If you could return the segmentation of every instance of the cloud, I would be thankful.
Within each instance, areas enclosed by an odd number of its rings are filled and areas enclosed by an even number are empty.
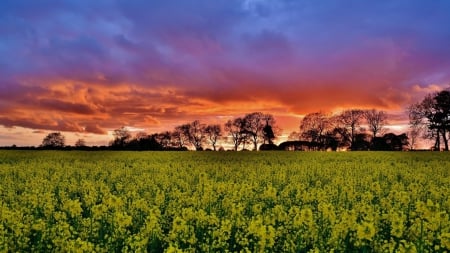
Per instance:
[[[251,111],[264,111],[289,118],[320,110],[333,111],[337,108],[377,108],[397,112],[430,91],[450,85],[450,48],[447,44],[450,39],[450,30],[444,25],[450,22],[450,3],[441,1],[400,0],[395,2],[373,1],[369,2],[349,1],[345,4],[331,0],[317,1],[202,0],[196,1],[124,1],[43,1],[35,4],[20,0],[0,2],[0,113],[0,125],[25,127],[35,129],[67,131],[101,134],[123,125],[140,127],[154,131],[198,118],[213,121],[220,115],[241,115]],[[423,18],[423,12],[434,14]]]
[[[84,129],[84,131],[88,133],[99,134],[104,134],[108,133],[97,124],[89,124],[91,125],[87,125]]]
[[[46,99],[41,99],[37,102],[44,108],[46,108],[63,112],[70,112],[80,114],[93,114],[94,110],[87,105],[83,104],[79,104],[71,102],[67,102],[55,99],[51,99],[45,98]]]

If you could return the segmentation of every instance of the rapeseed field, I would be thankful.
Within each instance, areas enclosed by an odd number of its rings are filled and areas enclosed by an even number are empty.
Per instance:
[[[0,252],[7,252],[411,252],[450,252],[450,155],[446,153],[412,152],[162,152],[106,152],[0,151]]]

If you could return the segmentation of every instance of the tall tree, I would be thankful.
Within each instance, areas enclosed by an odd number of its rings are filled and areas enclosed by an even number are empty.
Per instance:
[[[275,139],[275,135],[272,127],[269,123],[269,120],[266,120],[266,124],[263,129],[264,145],[267,141],[268,144],[273,144],[273,140]]]
[[[411,150],[414,150],[419,137],[421,136],[424,131],[425,126],[426,128],[426,124],[424,121],[424,115],[422,115],[421,110],[421,103],[414,103],[407,108],[407,110],[409,121],[409,126],[408,135],[407,133],[409,140],[409,146]]]
[[[234,147],[234,149],[236,152],[243,141],[245,142],[244,137],[244,123],[242,118],[238,117],[233,120],[229,120],[225,123],[224,128],[228,135]]]
[[[444,90],[434,95],[434,105],[433,103],[434,114],[431,121],[433,122],[438,132],[442,137],[444,144],[444,148],[447,152],[449,149],[449,138],[447,135],[450,131],[450,91]]]
[[[172,133],[172,139],[171,137],[174,146],[180,148],[180,149],[185,148],[187,142],[188,144],[189,140],[189,133],[190,125],[188,124],[182,124],[184,125],[177,126]]]
[[[425,133],[425,137],[435,140],[434,148],[437,150],[441,150],[441,140],[444,145],[444,150],[449,151],[449,137],[448,135],[450,131],[450,90],[443,90],[434,94],[428,94],[419,104],[415,104],[410,107],[409,114],[413,116],[413,121],[409,123],[412,128],[417,123],[426,125],[427,130]]]
[[[65,137],[59,132],[52,132],[54,133],[50,133],[43,139],[42,144],[42,146],[48,148],[60,148],[64,147],[65,143]]]
[[[257,150],[258,146],[258,143],[261,143],[264,139],[264,128],[267,124],[273,127],[275,124],[275,120],[273,116],[269,114],[264,114],[260,112],[256,112],[248,114],[243,118],[244,127],[244,130],[245,134],[249,135],[252,143],[253,143],[253,150]]]
[[[244,122],[244,131],[249,135],[254,146],[253,150],[257,150],[257,146],[260,141],[262,134],[264,126],[263,120],[264,114],[260,112],[256,112],[245,115],[245,116],[243,120]]]
[[[115,129],[113,132],[114,139],[111,144],[111,146],[121,148],[125,147],[128,142],[131,138],[132,137],[130,132],[126,127],[122,127],[118,129]]]
[[[350,142],[350,148],[352,148],[355,142],[357,134],[358,134],[358,129],[360,126],[363,119],[364,112],[362,110],[356,109],[350,109],[342,112],[339,116],[339,120],[342,125],[348,130]]]
[[[424,135],[424,137],[429,139],[433,139],[435,140],[434,149],[436,150],[440,150],[441,146],[441,140],[439,131],[438,127],[434,121],[433,119],[435,114],[433,107],[434,105],[434,101],[433,94],[428,94],[422,101],[420,104],[419,110],[422,110],[418,113],[423,116],[426,122],[427,130]]]
[[[162,147],[163,148],[169,148],[171,146],[172,142],[172,134],[168,131],[163,132],[158,134],[157,133],[155,137],[157,141]]]
[[[372,138],[376,138],[377,134],[382,132],[383,128],[387,123],[387,113],[384,111],[380,111],[373,109],[369,110],[365,110],[364,113],[364,117],[368,123],[369,129],[372,133]]]
[[[323,147],[325,141],[325,137],[326,131],[329,127],[329,119],[324,113],[320,112],[311,113],[306,115],[302,120],[300,126],[301,137],[306,140],[312,142],[320,143]]]
[[[211,124],[213,125],[207,125],[205,129],[205,132],[208,139],[212,146],[214,151],[216,151],[216,144],[222,134],[222,131],[220,125],[216,124]]]
[[[195,120],[189,124],[189,130],[188,134],[189,138],[189,142],[194,146],[196,150],[203,150],[202,144],[203,145],[204,143],[206,138],[205,131],[205,124],[201,124],[199,120]]]

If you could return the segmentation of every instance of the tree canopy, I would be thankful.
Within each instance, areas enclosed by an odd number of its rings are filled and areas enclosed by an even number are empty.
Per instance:
[[[46,148],[60,148],[64,147],[65,143],[65,137],[59,132],[53,132],[51,133],[50,133],[44,138],[42,142],[42,146]]]
[[[442,90],[440,92],[429,94],[420,102],[412,105],[408,108],[408,113],[410,121],[410,126],[411,132],[414,136],[414,139],[418,134],[418,132],[422,132],[423,136],[434,141],[434,149],[441,150],[442,142],[444,145],[444,150],[449,151],[450,115],[450,90]]]

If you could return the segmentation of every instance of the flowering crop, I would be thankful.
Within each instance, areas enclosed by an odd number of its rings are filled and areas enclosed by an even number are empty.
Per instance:
[[[0,151],[0,252],[331,252],[450,252],[450,157],[448,153],[380,152],[329,153],[325,152],[110,152]]]

